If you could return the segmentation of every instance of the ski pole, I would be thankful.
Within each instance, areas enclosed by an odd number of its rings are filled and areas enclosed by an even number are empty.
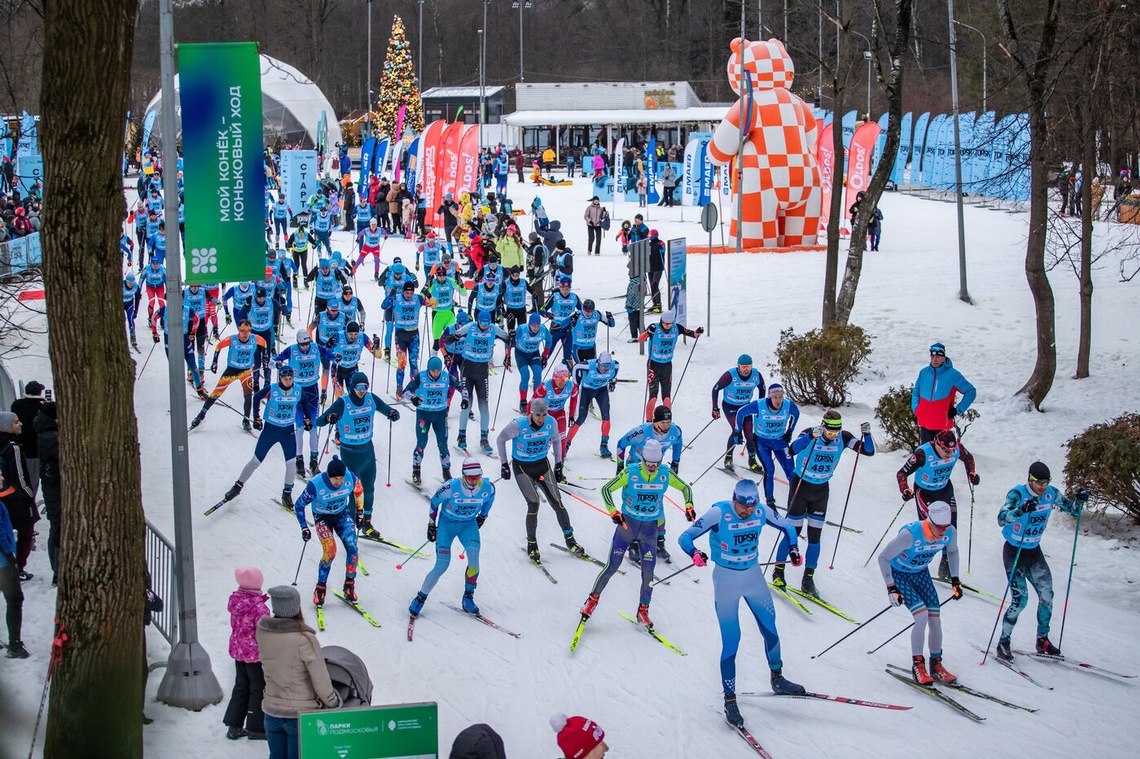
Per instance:
[[[695,339],[689,355],[687,359],[681,375],[678,380],[677,385],[672,394],[672,397],[675,398],[679,396],[679,390],[696,347],[699,342],[700,334],[698,334]]]
[[[880,547],[896,521],[905,507],[907,502],[904,500],[888,526],[868,557],[861,567],[866,568],[868,564]]]
[[[819,658],[833,648],[865,627],[880,616],[894,608],[892,605],[888,604],[885,608],[843,636],[818,654],[811,657],[813,659]]]
[[[158,343],[154,342],[140,370],[139,374],[136,378],[136,382],[141,379],[141,377],[145,371],[150,359],[153,354],[154,350]]]
[[[897,632],[877,647],[867,652],[869,655],[873,654],[914,626],[916,622],[912,621],[911,623]],[[940,605],[944,605],[955,599],[952,594],[950,597],[940,602]]]
[[[833,570],[839,542],[843,532],[843,527],[855,476],[859,462],[862,457],[857,455],[854,463],[851,477],[849,482],[849,486],[843,509],[830,564],[829,565],[829,570]]]
[[[419,554],[422,549],[428,544],[429,540],[425,540],[423,544],[419,547],[413,551],[408,554],[401,563],[395,565],[396,570],[400,570],[406,564],[407,560]]]
[[[996,619],[982,659],[979,665],[984,666],[991,645],[999,623],[1003,614],[1006,596],[1010,593],[1013,579],[1022,548],[1022,544],[1019,543],[1015,557],[1010,569],[1007,585],[1003,594]]]
[[[697,435],[692,438],[689,443],[685,445],[683,450],[688,450],[692,446],[705,430],[714,423],[717,419],[711,419],[697,434]]]
[[[696,566],[694,563],[690,563],[689,565],[651,583],[651,586],[655,586],[664,582]]]
[[[388,446],[387,469],[387,478],[386,487],[391,489],[391,469],[392,447],[393,421],[389,418],[389,435]]]
[[[389,357],[386,357],[386,363],[388,367],[386,374],[386,388],[385,392],[390,394],[390,388],[391,372],[392,366],[390,356],[390,350],[389,352]]]
[[[974,513],[975,497],[974,485],[968,479],[968,483],[971,495],[968,540],[968,551],[967,574],[971,573],[972,555],[972,533]]]
[[[303,546],[301,554],[295,575],[294,581],[292,582],[292,586],[296,587],[299,576],[300,569],[302,565],[304,555],[309,541],[303,541]]]
[[[804,479],[800,477],[796,484],[788,503],[787,513],[789,515],[798,495]],[[807,466],[811,461],[811,457],[818,438],[813,437],[804,459],[805,465],[805,471]],[[781,543],[783,538],[774,541],[768,562],[772,564],[772,560],[776,553],[778,547]],[[733,445],[727,450],[732,450]],[[797,528],[797,535],[800,533]],[[766,569],[764,573],[766,576]]]
[[[1065,597],[1057,646],[1059,649],[1063,640],[1063,636],[1068,603],[1075,561],[1076,549],[1081,517],[1083,513],[1083,508],[1078,512],[1074,535],[1073,546]]]
[[[709,471],[728,453],[730,449],[726,449],[724,452],[720,453],[708,467],[695,479],[690,483],[690,487],[700,480]]]
[[[490,429],[492,431],[496,430],[497,417],[501,403],[501,400],[505,384],[506,372],[506,366],[502,376],[500,385],[500,389],[497,400],[494,415]],[[509,353],[510,347],[507,348],[508,354],[507,358],[509,359]]]
[[[335,426],[330,424],[328,432],[326,435],[326,439],[320,455],[318,458],[318,469],[322,459],[328,452],[328,448],[332,433]]]

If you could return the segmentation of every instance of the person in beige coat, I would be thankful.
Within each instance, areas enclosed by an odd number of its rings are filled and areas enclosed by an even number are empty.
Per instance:
[[[301,612],[299,591],[290,586],[277,586],[269,589],[273,615],[259,619],[256,635],[265,681],[264,697],[262,705],[270,759],[298,759],[299,751],[298,729],[300,711],[340,707],[340,698],[333,686],[314,630],[305,623]]]

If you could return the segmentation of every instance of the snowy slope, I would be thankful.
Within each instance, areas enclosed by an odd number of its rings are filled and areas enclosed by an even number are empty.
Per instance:
[[[478,601],[487,615],[523,635],[517,640],[465,619],[438,602],[457,603],[463,588],[458,559],[431,597],[410,644],[405,639],[406,608],[432,562],[416,559],[397,572],[398,553],[365,541],[360,553],[371,574],[357,578],[361,601],[384,626],[379,631],[330,598],[322,641],[346,646],[364,656],[376,685],[374,703],[438,700],[444,751],[461,727],[484,720],[503,734],[510,757],[553,756],[558,752],[546,719],[557,710],[599,720],[614,757],[748,756],[751,752],[720,720],[719,637],[709,569],[691,571],[656,589],[652,612],[659,631],[689,655],[681,658],[617,615],[636,609],[638,579],[633,571],[612,580],[575,654],[567,648],[595,569],[544,545],[561,537],[549,508],[540,511],[540,544],[557,585],[551,584],[523,557],[525,505],[513,482],[504,482],[484,529]],[[1059,372],[1043,413],[1031,413],[1011,397],[1030,373],[1034,358],[1033,306],[1022,274],[1026,215],[967,208],[971,307],[959,301],[954,206],[895,194],[884,199],[883,251],[868,257],[853,319],[872,333],[874,352],[843,415],[849,428],[873,419],[873,406],[888,386],[912,383],[933,341],[944,341],[955,364],[979,389],[979,418],[966,435],[982,478],[974,508],[972,572],[962,578],[999,596],[1004,589],[996,511],[1007,489],[1023,481],[1028,463],[1041,457],[1061,479],[1065,440],[1087,426],[1138,406],[1132,377],[1138,345],[1129,328],[1140,315],[1134,288],[1115,282],[1116,261],[1106,258],[1096,273],[1093,378],[1072,381],[1077,338],[1077,286],[1069,274],[1056,271]],[[988,720],[978,725],[882,673],[886,662],[906,665],[910,651],[905,634],[871,657],[866,652],[911,621],[902,609],[885,615],[820,659],[811,658],[854,626],[818,607],[811,616],[776,598],[786,675],[815,691],[915,706],[907,713],[812,702],[741,698],[747,726],[776,757],[910,755],[915,732],[953,738],[924,742],[924,753],[945,758],[975,753],[1010,754],[1030,743],[1062,756],[1095,745],[1102,756],[1130,755],[1131,737],[1118,727],[1135,716],[1135,686],[1034,661],[1024,665],[1053,692],[1029,685],[997,665],[976,666],[998,609],[995,602],[969,597],[944,609],[946,664],[968,684],[1041,710],[1033,715],[962,696],[961,700]],[[208,518],[200,514],[229,487],[254,447],[233,413],[219,406],[190,438],[200,634],[226,693],[232,684],[226,605],[237,564],[259,565],[269,585],[291,582],[301,546],[296,523],[269,500],[279,495],[282,463],[275,450],[235,502]],[[779,329],[818,327],[824,253],[714,257],[712,327],[700,343],[673,407],[689,438],[709,420],[709,387],[742,351],[751,353],[768,382]],[[1084,519],[1064,641],[1066,653],[1120,671],[1140,673],[1140,658],[1131,645],[1140,611],[1135,543],[1103,536],[1103,525]],[[837,532],[827,527],[817,581],[823,595],[862,621],[888,603],[876,565],[860,568],[899,505],[894,473],[905,457],[896,451],[860,461],[846,522],[864,533],[843,535],[833,571],[827,570]],[[624,320],[625,260],[610,238],[600,258],[586,257],[583,212],[591,187],[580,180],[571,187],[537,188],[552,218],[561,218],[577,255],[574,289]],[[171,537],[166,367],[158,354],[136,388],[147,517]],[[222,705],[194,714],[155,704],[156,672],[149,687],[147,749],[152,756],[264,756],[265,746],[224,740]],[[427,504],[409,485],[412,421],[407,413],[393,428],[391,489],[386,488],[387,442],[379,431],[378,521],[385,535],[413,547],[423,541]],[[46,552],[33,554],[25,624],[33,659],[0,665],[0,685],[28,679],[17,700],[28,727],[11,742],[25,747],[46,666],[52,616]],[[634,384],[620,384],[614,404],[614,439],[639,421],[644,389],[641,359],[617,329],[609,336],[611,349]],[[596,487],[614,466],[590,454],[600,432],[592,417],[578,436],[566,468],[572,482]],[[1057,592],[1054,639],[1058,629],[1075,521],[1059,513],[1044,540]],[[737,675],[741,691],[767,691],[767,669],[760,637],[745,609]],[[577,537],[595,557],[606,555],[613,525],[585,504],[566,498]],[[696,209],[650,207],[649,223],[665,237],[688,236],[692,244],[704,243]],[[728,428],[721,420],[703,436],[682,460],[682,475],[690,481],[723,453]],[[689,256],[690,325],[705,323],[706,257]],[[694,486],[698,511],[731,494],[732,479],[713,470]],[[852,473],[849,456],[833,479],[830,518],[838,521]],[[9,364],[14,377],[44,375],[43,347]],[[358,276],[371,332],[380,328],[379,290]],[[517,402],[517,374],[510,374],[496,427],[505,424]],[[1014,633],[1017,646],[1031,646],[1036,596]],[[964,546],[971,504],[963,473],[956,473]],[[300,586],[307,597],[318,559],[315,545],[305,557]],[[389,240],[383,258],[414,259],[410,242]],[[424,468],[427,485],[439,483],[436,453],[429,445]],[[528,207],[536,189],[511,182],[516,207]],[[670,548],[685,524],[680,512],[668,508]],[[151,661],[165,656],[164,642],[150,633]],[[613,231],[639,209],[619,204]],[[383,394],[387,367],[380,361],[374,385]],[[343,575],[342,553],[329,580],[338,587]],[[800,426],[815,422],[822,409],[807,408]],[[678,346],[677,378],[691,344]],[[487,474],[497,477],[497,462],[484,460]],[[347,233],[336,233],[341,249],[349,248]],[[580,494],[600,506],[596,491]]]

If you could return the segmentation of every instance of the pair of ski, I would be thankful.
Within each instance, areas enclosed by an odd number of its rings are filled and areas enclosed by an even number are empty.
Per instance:
[[[342,600],[360,614],[372,627],[377,628],[381,627],[380,623],[373,618],[358,602],[349,600],[342,592],[333,590],[333,595]],[[324,613],[323,606],[316,606],[317,612],[317,622],[319,631],[325,631]]]
[[[832,613],[854,624],[859,624],[859,622],[818,596],[806,593],[801,590],[787,586],[779,586],[769,581],[768,586],[790,601],[806,614],[811,615],[811,610],[799,599],[803,598],[821,606]]]
[[[687,654],[656,632],[655,627],[651,625],[646,625],[638,621],[624,612],[618,612],[625,619],[645,630],[652,638],[660,643],[670,650],[682,656],[686,656]],[[591,617],[583,615],[580,620],[572,639],[570,646],[571,652],[575,651],[584,631],[586,623]]]
[[[465,616],[473,618],[483,624],[494,629],[517,639],[521,637],[521,633],[514,632],[502,626],[479,613],[475,614],[465,611],[460,607],[453,604],[441,601],[442,605],[459,613]],[[407,628],[407,639],[409,642],[413,641],[414,633],[414,627],[417,616],[410,616]]]
[[[1076,670],[1098,675],[1115,680],[1124,680],[1137,679],[1136,675],[1123,674],[1065,656],[1057,656],[1018,649],[1013,649],[1013,653],[1056,664]],[[990,658],[1033,684],[1045,689],[1052,690],[1053,688],[1038,681],[1018,666],[1015,662],[998,658],[993,652],[989,652]],[[983,653],[987,653],[982,647],[974,645],[975,649]]]
[[[863,534],[863,530],[840,524],[826,519],[826,524],[830,526],[842,529],[844,531],[856,534]],[[737,472],[733,468],[721,467],[717,467],[718,470],[737,480],[743,480],[746,478]],[[753,473],[763,476],[763,470]]]
[[[983,722],[986,718],[976,714],[963,704],[950,696],[934,684],[926,685],[915,682],[908,669],[889,663],[885,672],[900,681],[939,700],[975,722]],[[956,682],[952,683],[937,683],[942,687],[996,703],[1011,709],[1020,710],[1035,714],[1038,710],[1009,702],[987,693],[982,692]]]
[[[580,554],[576,553],[565,547],[551,542],[550,546],[567,554],[574,557],[603,568],[607,566],[607,564],[596,558],[584,553]],[[539,560],[530,559],[528,553],[528,560],[539,569],[552,584],[557,584],[557,579],[553,577],[546,568],[544,564]],[[621,574],[625,574],[624,570],[618,569],[617,572]],[[524,554],[527,548],[523,547]]]

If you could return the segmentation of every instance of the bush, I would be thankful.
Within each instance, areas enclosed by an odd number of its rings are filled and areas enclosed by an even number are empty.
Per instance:
[[[858,374],[861,365],[871,353],[870,338],[861,327],[853,325],[836,325],[823,329],[817,329],[798,336],[790,328],[782,331],[776,353],[776,368],[787,393],[796,403],[832,407],[844,406],[848,401],[848,386]]]
[[[1140,414],[1127,414],[1109,422],[1093,425],[1067,442],[1067,460],[1064,470],[1067,492],[1072,493],[1083,489],[1089,493],[1089,503],[1106,508],[1118,508],[1140,523]]]
[[[920,437],[918,426],[912,408],[911,399],[913,385],[902,387],[891,387],[880,399],[875,410],[875,416],[883,429],[886,437],[886,450],[891,451],[902,449],[913,450],[919,445]],[[970,425],[980,414],[974,409],[970,408],[954,422],[959,436],[963,438]]]

